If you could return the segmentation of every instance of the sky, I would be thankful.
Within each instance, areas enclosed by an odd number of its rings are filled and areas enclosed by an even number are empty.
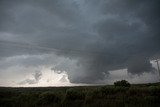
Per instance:
[[[160,80],[155,59],[160,59],[160,17],[159,13],[160,9],[159,5],[160,1],[158,0],[136,0],[132,1],[128,0],[37,0],[0,0],[0,86],[58,86],[79,85],[102,84],[113,84],[114,81],[125,79],[132,83],[141,83],[156,82]]]

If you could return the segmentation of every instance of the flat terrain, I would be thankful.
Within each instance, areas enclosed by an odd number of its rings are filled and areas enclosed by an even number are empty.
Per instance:
[[[69,87],[50,87],[22,88],[0,87],[0,107],[156,107],[160,106],[160,83],[156,83],[152,84],[143,84],[131,85],[131,87],[125,87],[121,86],[117,87],[111,85],[101,86],[89,86]]]

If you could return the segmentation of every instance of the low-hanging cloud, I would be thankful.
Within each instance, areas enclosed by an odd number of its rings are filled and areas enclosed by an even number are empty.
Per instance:
[[[100,80],[102,80],[109,75],[109,71],[119,69],[128,68],[128,72],[132,74],[137,74],[139,75],[145,72],[150,72],[154,70],[151,65],[149,60],[156,54],[160,54],[160,33],[159,29],[160,21],[159,11],[160,9],[158,4],[160,3],[158,0],[151,1],[149,0],[136,0],[132,1],[124,0],[69,0],[65,1],[57,0],[39,0],[38,2],[35,0],[0,0],[0,15],[3,17],[0,17],[0,60],[3,60],[7,57],[22,55],[31,55],[56,54],[62,57],[69,58],[69,62],[57,65],[53,65],[53,70],[58,71],[66,71],[68,75],[69,80],[74,83],[95,83]],[[33,61],[31,59],[29,62],[25,61],[24,65],[32,66]],[[45,62],[44,65],[49,63]],[[136,60],[137,57],[140,60]]]
[[[34,73],[33,76],[35,78],[31,79],[26,79],[18,83],[19,85],[32,84],[37,84],[41,78],[42,74],[40,71],[35,71],[35,75]]]
[[[133,57],[132,61],[131,59],[129,63],[128,61],[128,72],[132,74],[139,74],[137,75],[144,73],[155,71],[155,68],[153,68],[151,63],[150,62],[146,57],[142,56],[137,56],[139,57]]]

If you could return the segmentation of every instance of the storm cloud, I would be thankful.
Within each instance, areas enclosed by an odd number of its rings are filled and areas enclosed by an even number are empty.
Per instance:
[[[156,55],[160,55],[160,33],[159,29],[160,25],[160,16],[159,14],[160,8],[158,4],[160,4],[160,0],[136,0],[132,1],[126,0],[38,0],[40,1],[32,0],[0,0],[0,60],[4,60],[9,57],[26,55],[39,56],[47,54],[52,55],[52,54],[69,59],[65,62],[61,61],[61,64],[55,64],[55,61],[48,60],[49,62],[40,57],[40,61],[28,60],[22,61],[21,66],[28,66],[53,65],[50,69],[57,71],[66,71],[70,82],[75,83],[95,83],[109,77],[110,71],[128,68],[128,72],[133,75],[137,74],[140,75],[146,72],[151,72],[155,70],[149,61]],[[36,74],[35,79],[36,81]]]

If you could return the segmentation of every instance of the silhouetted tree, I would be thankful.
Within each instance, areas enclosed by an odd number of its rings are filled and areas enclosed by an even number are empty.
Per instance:
[[[129,87],[130,87],[130,83],[129,82],[125,80],[120,80],[122,81],[118,81],[114,82],[115,87],[116,86]]]

